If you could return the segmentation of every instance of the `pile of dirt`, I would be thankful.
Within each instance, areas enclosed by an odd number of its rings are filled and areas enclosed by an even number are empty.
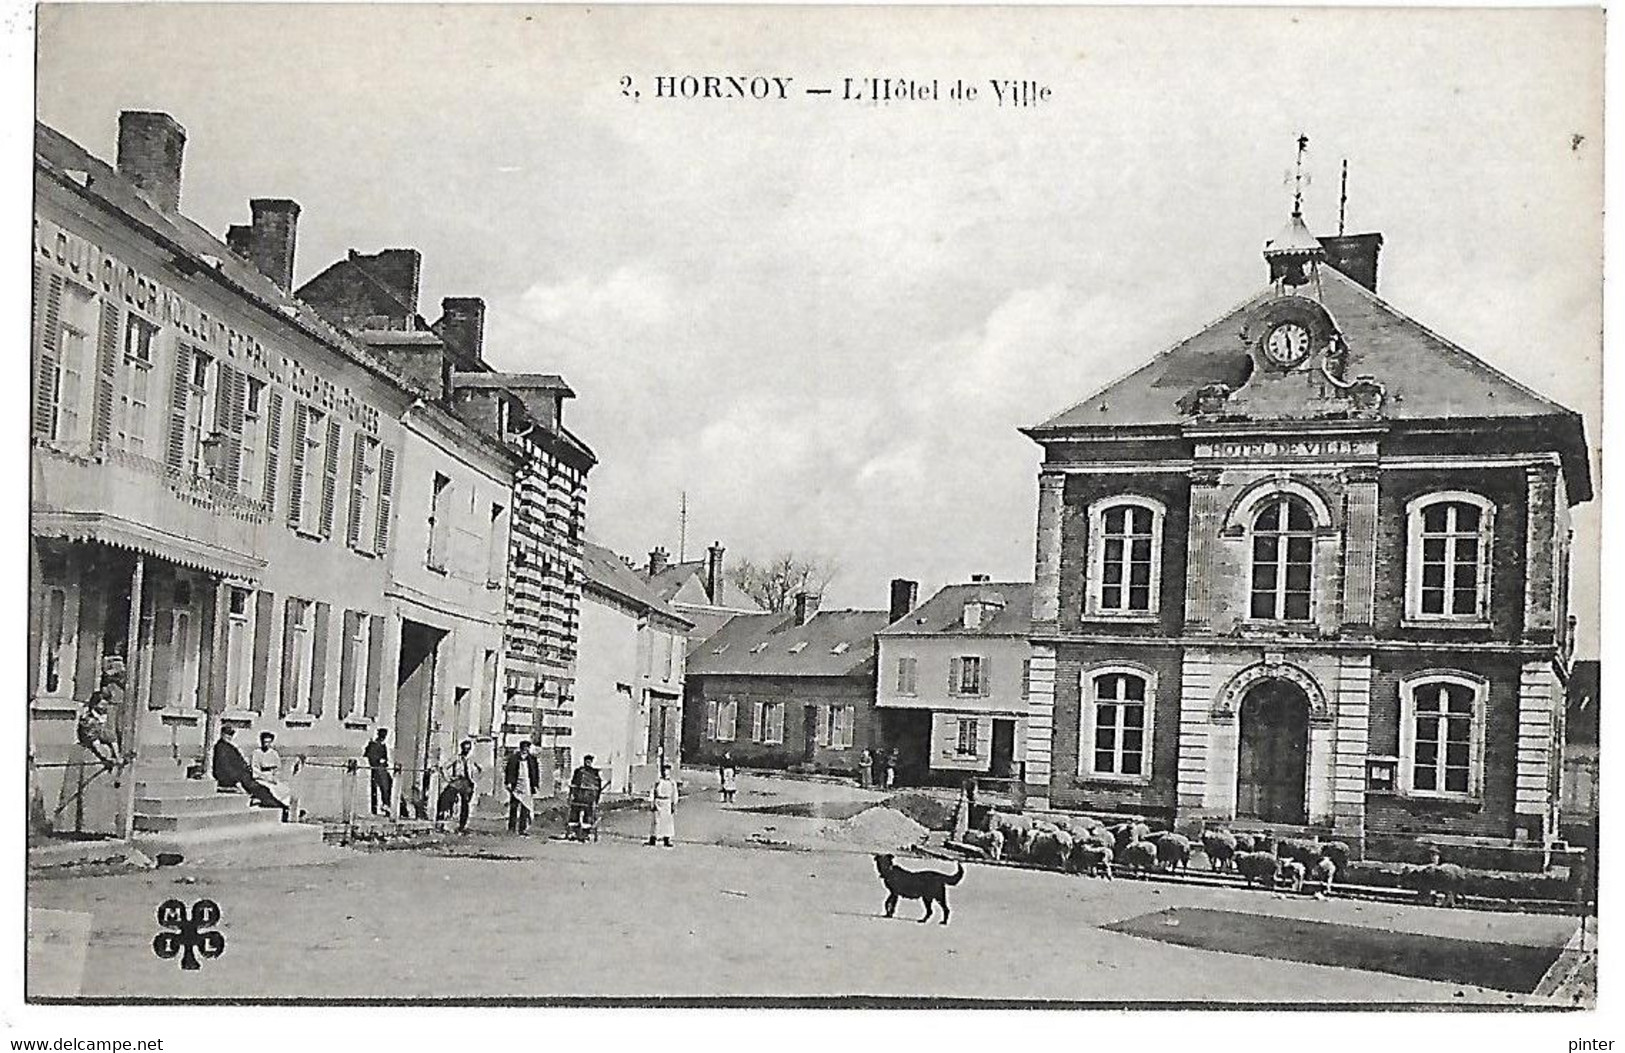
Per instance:
[[[952,828],[955,810],[954,804],[923,793],[913,792],[903,792],[891,796],[880,802],[880,806],[899,812],[930,830],[947,830]]]
[[[822,840],[879,849],[888,849],[912,846],[923,840],[928,832],[927,828],[901,812],[884,806],[876,806],[867,809],[844,821],[827,821],[820,823],[815,835]]]

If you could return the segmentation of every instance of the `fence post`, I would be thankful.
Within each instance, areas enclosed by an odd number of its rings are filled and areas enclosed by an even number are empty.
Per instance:
[[[358,767],[358,761],[354,758],[349,758],[346,762],[344,769],[344,785],[342,801],[342,817],[344,828],[344,839],[347,844],[353,839],[354,829],[354,808],[355,778]]]

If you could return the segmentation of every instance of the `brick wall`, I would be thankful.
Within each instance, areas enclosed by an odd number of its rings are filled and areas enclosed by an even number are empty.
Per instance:
[[[1163,813],[1175,807],[1181,684],[1181,655],[1178,646],[1126,642],[1113,646],[1066,644],[1058,646],[1051,782],[1051,804],[1057,807],[1095,810]],[[1151,776],[1145,784],[1124,784],[1078,776],[1082,709],[1082,674],[1094,666],[1125,663],[1147,667],[1156,673],[1156,696],[1153,709]]]
[[[1185,475],[1170,473],[1149,473],[1142,475],[1070,475],[1065,482],[1062,528],[1060,623],[1063,629],[1099,630],[1105,627],[1129,637],[1178,633],[1182,624],[1186,585],[1185,572],[1189,534],[1189,481]],[[1166,507],[1162,536],[1159,619],[1155,624],[1132,625],[1083,619],[1089,555],[1089,506],[1098,499],[1116,495],[1133,495],[1154,499]]]
[[[682,758],[686,765],[714,765],[725,751],[742,767],[785,768],[806,761],[805,706],[820,706],[819,720],[828,720],[822,707],[841,704],[853,708],[853,743],[850,748],[838,749],[821,746],[814,748],[812,764],[824,769],[856,771],[860,752],[879,741],[873,702],[875,685],[871,674],[857,677],[688,676],[683,711]],[[783,743],[769,745],[751,739],[751,723],[755,702],[784,704]],[[706,736],[708,702],[733,700],[738,703],[735,736],[731,742],[710,740]]]

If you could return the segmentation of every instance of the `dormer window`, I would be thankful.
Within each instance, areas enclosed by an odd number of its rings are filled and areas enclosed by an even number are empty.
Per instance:
[[[973,600],[964,604],[962,615],[962,626],[967,629],[979,629],[982,623],[983,605],[980,600]]]
[[[752,654],[758,654],[766,650],[769,645],[765,640],[752,647],[749,653]]]
[[[801,641],[792,646],[788,649],[788,653],[793,654],[798,654],[805,650],[807,644],[805,641]]]
[[[849,641],[841,641],[834,646],[831,650],[831,654],[836,655],[840,655],[846,653],[850,647]]]

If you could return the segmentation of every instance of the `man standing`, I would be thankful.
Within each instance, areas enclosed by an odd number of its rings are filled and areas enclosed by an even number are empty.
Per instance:
[[[393,786],[389,768],[389,755],[386,743],[387,729],[379,728],[374,740],[368,742],[364,749],[364,757],[368,764],[370,775],[370,801],[372,814],[379,814],[381,808],[385,816],[390,815]]]
[[[567,826],[569,835],[579,840],[586,840],[588,832],[592,828],[602,791],[602,775],[593,765],[594,757],[589,754],[584,756],[583,762],[572,774],[570,786],[570,812]]]
[[[529,740],[519,742],[518,751],[508,759],[505,770],[505,786],[509,795],[508,830],[525,836],[532,818],[533,806],[532,797],[539,783],[540,773],[537,758],[531,754]]]
[[[460,745],[458,756],[447,766],[448,787],[455,795],[459,812],[458,823],[458,833],[466,832],[470,805],[482,768],[471,756],[473,744],[472,740],[464,739]]]

